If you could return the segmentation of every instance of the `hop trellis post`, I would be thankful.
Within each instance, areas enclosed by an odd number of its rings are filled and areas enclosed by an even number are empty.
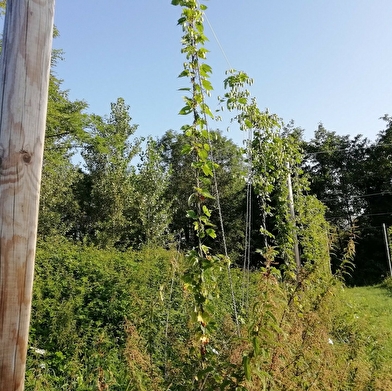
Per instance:
[[[54,10],[54,0],[8,0],[5,19],[2,53],[0,63],[0,257],[0,390],[5,391],[23,390],[26,362],[28,336],[31,308],[33,277],[37,230],[39,198],[48,93]]]

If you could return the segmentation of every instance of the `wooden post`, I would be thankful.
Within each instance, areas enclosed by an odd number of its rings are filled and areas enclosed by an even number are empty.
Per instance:
[[[293,229],[294,252],[295,259],[297,268],[297,275],[298,277],[301,269],[301,262],[300,257],[298,240],[296,228],[296,218],[295,214],[294,201],[292,188],[292,184],[290,171],[290,167],[289,163],[286,164],[288,171],[288,179],[287,177],[288,191],[289,204],[291,219],[292,219]]]
[[[390,277],[392,277],[392,269],[390,252],[389,241],[389,237],[385,223],[382,224],[383,229],[384,239],[385,248],[387,259],[388,264],[390,273]]]
[[[3,40],[3,48],[0,64],[0,258],[0,391],[24,390],[24,382],[31,304],[39,202],[39,197],[47,105],[54,10],[54,0],[7,0]]]

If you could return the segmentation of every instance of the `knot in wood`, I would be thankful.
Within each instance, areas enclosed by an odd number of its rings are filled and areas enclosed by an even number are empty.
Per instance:
[[[22,153],[22,159],[25,164],[30,164],[32,158],[32,154],[22,149],[20,152],[21,155]]]

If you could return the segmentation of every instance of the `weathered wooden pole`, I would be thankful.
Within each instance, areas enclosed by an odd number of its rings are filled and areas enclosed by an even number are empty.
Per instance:
[[[387,232],[386,224],[384,222],[382,225],[383,229],[384,239],[385,248],[387,259],[388,264],[390,273],[390,277],[392,277],[392,269],[390,252],[389,241],[389,236]]]
[[[39,199],[48,91],[54,10],[54,0],[7,0],[2,53],[0,63],[0,296],[0,391],[24,390],[24,383],[29,325],[30,320]]]
[[[301,264],[299,248],[296,225],[296,220],[294,204],[294,200],[292,187],[292,183],[290,169],[290,165],[291,164],[287,163],[286,164],[288,171],[287,186],[288,184],[288,194],[290,213],[291,218],[293,226],[293,235],[294,247],[293,245],[295,259],[297,268],[297,277],[299,277],[299,275],[301,268]]]

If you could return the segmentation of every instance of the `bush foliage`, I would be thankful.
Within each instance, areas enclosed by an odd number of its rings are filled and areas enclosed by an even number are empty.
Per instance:
[[[273,268],[250,272],[248,289],[249,301],[247,306],[241,305],[244,289],[242,270],[231,269],[234,293],[241,310],[239,337],[234,320],[227,271],[223,270],[219,276],[220,298],[214,301],[215,332],[207,348],[211,350],[202,365],[197,351],[199,347],[194,324],[190,322],[193,301],[180,279],[184,264],[183,256],[174,249],[146,247],[139,251],[121,252],[71,244],[60,239],[38,244],[33,307],[25,390],[220,390],[387,390],[382,381],[385,371],[381,371],[382,361],[376,353],[379,341],[367,336],[365,324],[357,319],[356,314],[342,299],[343,287],[339,281],[317,266],[304,268],[300,281],[281,278],[281,274]],[[201,389],[196,380],[203,369],[207,375]]]

